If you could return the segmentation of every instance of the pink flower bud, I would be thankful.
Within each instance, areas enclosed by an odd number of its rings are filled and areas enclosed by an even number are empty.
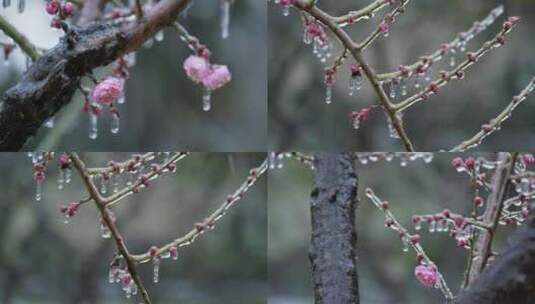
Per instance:
[[[183,67],[188,77],[196,83],[201,83],[203,78],[209,75],[211,71],[209,61],[204,57],[191,55],[183,62]]]
[[[149,255],[154,258],[154,256],[155,258],[158,252],[158,248],[155,246],[151,246],[153,247],[150,247],[149,251]]]
[[[71,15],[72,14],[74,10],[74,6],[73,3],[69,2],[67,2],[63,5],[62,10],[63,14],[67,16]]]
[[[202,78],[202,82],[204,86],[210,90],[214,90],[222,87],[226,84],[231,80],[231,74],[226,65],[213,65],[210,73],[206,76]]]
[[[58,1],[56,0],[52,0],[46,2],[45,8],[48,14],[52,15],[56,14],[59,10],[60,6]]]
[[[436,285],[437,281],[437,271],[435,266],[433,265],[429,265],[419,264],[415,269],[414,273],[419,282],[426,287],[431,288],[432,288]]]
[[[121,79],[114,77],[109,77],[97,84],[92,91],[91,96],[96,102],[103,104],[110,104],[119,98],[123,95],[123,91],[124,81]]]

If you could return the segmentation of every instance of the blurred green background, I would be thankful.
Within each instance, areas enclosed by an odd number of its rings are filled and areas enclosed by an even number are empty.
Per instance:
[[[267,127],[266,67],[266,2],[253,0],[239,0],[231,7],[230,36],[225,40],[221,39],[219,1],[205,0],[195,0],[186,17],[178,20],[212,50],[212,62],[228,65],[233,77],[233,81],[213,94],[213,106],[210,112],[203,112],[201,108],[202,89],[187,78],[182,68],[182,63],[191,52],[179,38],[174,29],[166,29],[165,40],[149,49],[143,48],[137,53],[137,65],[130,70],[131,75],[126,84],[126,105],[119,105],[121,116],[121,130],[118,136],[109,132],[109,116],[100,123],[99,137],[95,142],[88,138],[88,116],[81,112],[82,102],[79,96],[72,101],[72,106],[63,109],[57,117],[55,129],[50,130],[42,127],[37,136],[26,145],[25,149],[55,150],[108,151],[128,151],[142,149],[163,150],[176,149],[193,151],[242,152],[265,151]],[[12,22],[38,46],[48,48],[56,44],[60,34],[49,27],[50,19],[44,9],[44,1],[27,1],[27,11],[23,14],[16,14],[16,0],[9,9],[1,9],[0,14]],[[17,49],[12,57],[13,63],[9,68],[3,67],[3,59],[0,59],[0,94],[16,83],[24,69],[24,60]],[[107,75],[108,69],[100,69],[96,75]],[[5,37],[0,32],[0,41],[5,41]]]
[[[0,303],[136,303],[135,299],[127,301],[119,285],[108,283],[108,267],[116,248],[111,240],[100,239],[98,213],[94,205],[85,205],[67,226],[58,210],[63,203],[87,197],[76,174],[71,184],[61,191],[56,188],[57,169],[50,166],[42,202],[34,201],[35,184],[32,180],[32,164],[24,153],[0,153],[0,191],[2,195],[0,203]],[[179,251],[179,261],[162,260],[159,284],[152,283],[152,267],[150,263],[137,267],[155,303],[187,303],[204,304],[227,303],[265,303],[267,288],[266,252],[267,248],[266,192],[267,177],[263,176],[224,218],[220,221],[215,230],[201,236],[194,244]],[[161,245],[189,231],[195,223],[201,221],[239,187],[252,168],[261,164],[265,157],[263,153],[194,153],[177,164],[177,174],[163,176],[151,183],[150,188],[121,202],[115,209],[118,227],[122,231],[130,251],[143,254],[151,245]],[[110,160],[126,160],[130,153],[82,153],[84,159],[90,166],[103,166]]]
[[[357,211],[356,222],[358,233],[357,249],[360,298],[362,304],[444,303],[444,298],[438,289],[427,289],[420,285],[413,274],[416,261],[414,252],[404,253],[398,235],[393,231],[384,227],[384,216],[364,195],[365,187],[371,187],[381,199],[390,201],[389,207],[403,226],[414,232],[411,217],[415,214],[437,213],[447,208],[457,213],[466,214],[471,210],[473,196],[468,176],[464,173],[457,173],[450,163],[459,154],[435,153],[434,161],[427,165],[420,159],[401,168],[398,158],[388,162],[382,161],[365,165],[357,164],[357,171],[359,179],[358,197],[360,201]],[[310,239],[310,221],[309,200],[312,187],[312,176],[309,168],[294,160],[286,160],[284,168],[270,171],[268,197],[268,224],[269,228],[268,247],[270,304],[304,304],[313,302],[310,266],[308,258],[308,246]],[[457,247],[454,239],[443,233],[428,234],[425,224],[420,232],[422,246],[444,275],[449,287],[456,295],[461,284],[466,258],[466,250]],[[499,249],[513,228],[500,227],[494,249]],[[493,160],[495,155],[477,154]]]
[[[411,63],[439,48],[442,43],[453,40],[459,32],[467,30],[475,21],[483,18],[495,7],[500,4],[505,5],[505,16],[518,15],[523,19],[507,38],[506,46],[492,51],[468,70],[464,82],[456,81],[442,88],[439,94],[405,112],[407,133],[419,151],[436,151],[451,148],[476,133],[484,123],[498,114],[535,74],[535,44],[533,38],[535,34],[535,0],[454,0],[450,1],[429,0],[425,1],[411,1],[406,8],[406,13],[398,17],[387,38],[379,38],[363,55],[378,73],[396,70],[399,65]],[[389,137],[385,115],[379,111],[373,111],[369,121],[358,131],[352,129],[349,117],[350,112],[376,103],[376,97],[366,81],[362,90],[352,97],[348,97],[348,60],[337,75],[338,80],[333,93],[333,104],[325,105],[325,86],[323,82],[323,65],[312,53],[312,47],[302,43],[303,29],[296,10],[291,10],[290,17],[283,17],[281,7],[272,4],[268,6],[269,38],[269,77],[269,148],[276,151],[300,150],[399,151],[402,147],[400,142]],[[532,134],[535,124],[535,95],[531,95],[515,112],[512,119],[504,123],[501,131],[491,136],[479,147],[479,151],[505,151],[530,150],[535,144],[535,138]],[[334,15],[340,15],[349,10],[360,8],[372,1],[364,0],[349,0],[327,1],[319,0],[319,7]],[[350,27],[349,34],[359,42],[377,26],[378,20],[365,21]],[[475,50],[499,30],[504,19],[503,15],[492,27],[478,36],[468,44],[467,51]],[[449,68],[447,62],[434,66],[435,78],[438,70]],[[342,51],[336,48],[336,57]]]

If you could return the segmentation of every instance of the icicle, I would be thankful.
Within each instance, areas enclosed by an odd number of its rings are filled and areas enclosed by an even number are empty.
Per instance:
[[[160,42],[164,40],[164,32],[165,31],[161,30],[157,32],[154,37],[155,41]]]
[[[92,113],[89,114],[90,121],[89,134],[89,138],[94,140],[95,139],[98,137],[98,116]]]
[[[64,174],[64,178],[65,176],[64,180],[66,184],[69,184],[71,182],[72,170],[69,168],[65,168],[64,170],[63,168]]]
[[[278,161],[277,168],[279,169],[283,168],[283,163],[284,155],[283,153],[279,153],[277,156],[277,163]]]
[[[125,102],[125,97],[124,95],[122,96],[117,99],[117,103],[120,104],[124,104]]]
[[[154,283],[158,283],[159,281],[159,275],[160,263],[160,259],[156,257],[157,258],[153,258],[153,267],[154,265],[153,273],[153,281]]]
[[[109,271],[108,278],[108,282],[112,284],[113,282],[114,284],[115,280],[116,267],[111,266]]]
[[[450,61],[449,63],[450,67],[454,67],[456,63],[456,57],[455,53],[452,53],[450,57]]]
[[[428,66],[428,68],[426,70],[425,74],[425,78],[424,78],[426,82],[430,82],[432,78],[432,66]]]
[[[401,238],[402,246],[402,251],[404,252],[408,252],[409,250],[409,240],[407,236],[403,235]]]
[[[104,221],[101,218],[100,225],[100,234],[102,238],[106,239],[111,238],[111,232],[110,230]]]
[[[42,199],[42,195],[43,181],[41,180],[36,180],[36,186],[35,199],[36,201],[40,201]]]
[[[206,112],[211,110],[211,90],[207,89],[209,88],[204,88],[204,90],[202,98],[202,110]]]
[[[420,86],[420,76],[421,75],[417,74],[416,73],[414,82],[414,86],[416,89],[420,88],[421,84]]]
[[[303,42],[308,45],[312,43],[312,39],[310,34],[307,28],[305,28],[304,31],[303,38]]]
[[[391,80],[390,85],[390,93],[389,95],[391,99],[392,99],[396,98],[397,94],[396,90],[396,86],[393,80],[392,82]]]
[[[110,130],[112,134],[117,134],[119,133],[120,119],[119,115],[116,113],[112,113],[111,116],[112,121],[111,122],[111,126]]]
[[[349,95],[352,96],[354,95],[356,89],[356,91],[359,91],[361,89],[362,85],[362,77],[359,73],[358,75],[352,76],[350,80],[349,89]]]
[[[136,62],[136,54],[135,52],[131,52],[126,55],[126,59],[127,65],[128,67],[132,67],[135,66]]]
[[[228,38],[229,34],[230,13],[230,4],[231,6],[230,0],[221,0],[221,34],[223,39],[224,39]]]
[[[100,191],[102,194],[106,194],[107,192],[107,185],[109,180],[103,176],[101,180]]]
[[[422,230],[421,229],[422,225],[421,222],[422,221],[418,221],[416,222],[414,227],[416,231]]]
[[[290,12],[290,8],[289,5],[284,5],[282,8],[282,12],[283,16],[288,16]]]
[[[23,13],[25,9],[26,5],[26,4],[25,0],[19,0],[18,3],[18,11],[19,13]]]
[[[358,130],[360,127],[360,121],[359,119],[355,117],[354,119],[353,117],[353,121],[352,123],[353,129]]]
[[[389,117],[388,120],[389,135],[391,138],[395,138],[396,139],[400,138],[398,133],[393,123]]]
[[[429,225],[429,232],[431,233],[435,232],[436,228],[436,220],[435,222],[434,220],[430,222]]]
[[[331,104],[332,100],[332,85],[327,85],[326,88],[325,103],[327,104]]]
[[[3,0],[3,8],[6,8],[10,6],[11,4],[11,0]]]
[[[154,44],[154,39],[150,38],[151,39],[147,39],[143,45],[146,48],[151,48]]]
[[[53,128],[55,124],[55,117],[50,117],[45,123],[45,127],[49,128]]]
[[[402,96],[406,96],[408,92],[407,91],[407,87],[406,80],[403,78],[401,78],[400,81],[401,94]]]
[[[119,189],[119,175],[115,174],[114,173],[111,177],[113,190],[112,189],[113,193],[117,193]]]
[[[178,253],[177,248],[176,246],[172,246],[169,251],[170,253],[170,255],[173,260],[177,260],[178,258]]]
[[[275,152],[270,152],[269,155],[269,167],[270,169],[274,169],[277,168],[277,153]]]
[[[436,228],[435,226],[436,232],[442,232],[443,230],[443,222],[442,220],[438,220],[436,223]]]
[[[64,170],[66,169],[60,169],[58,175],[58,189],[61,190],[64,188],[65,177],[65,173]]]

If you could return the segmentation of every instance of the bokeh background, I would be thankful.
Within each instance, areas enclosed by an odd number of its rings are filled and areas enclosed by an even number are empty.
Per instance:
[[[439,94],[405,112],[407,133],[419,151],[435,151],[449,149],[475,134],[483,123],[496,116],[535,74],[535,44],[533,38],[535,34],[535,2],[530,0],[448,0],[410,1],[405,14],[400,16],[391,28],[389,37],[377,39],[373,46],[364,52],[364,57],[379,73],[396,70],[399,65],[412,63],[435,50],[443,43],[453,40],[459,32],[467,30],[476,20],[482,19],[495,7],[502,3],[505,7],[505,16],[518,15],[523,19],[508,37],[505,47],[494,50],[479,61],[477,65],[470,68],[462,82],[455,81],[440,90]],[[312,48],[302,43],[303,29],[296,10],[291,10],[290,17],[283,17],[280,6],[272,4],[268,6],[269,38],[269,87],[269,145],[271,150],[342,150],[365,151],[399,151],[402,147],[400,142],[389,137],[385,115],[378,111],[373,111],[369,121],[358,131],[352,129],[349,117],[350,112],[376,103],[376,98],[368,84],[355,96],[348,97],[348,60],[337,75],[338,80],[333,93],[333,103],[327,106],[324,101],[323,64],[312,54]],[[532,149],[535,144],[535,138],[532,133],[535,123],[532,118],[535,113],[535,96],[531,95],[515,112],[512,119],[504,123],[502,130],[489,137],[478,149],[482,151],[511,151]],[[333,15],[340,15],[351,9],[360,8],[371,1],[363,0],[320,1],[318,6]],[[359,42],[374,29],[379,21],[375,19],[350,27],[349,34]],[[475,50],[499,30],[504,19],[503,15],[492,27],[468,43],[467,51]],[[450,67],[445,63],[434,67],[435,77],[438,70]],[[342,51],[336,48],[336,56]]]
[[[141,149],[163,150],[176,149],[192,151],[247,152],[265,151],[267,130],[266,29],[266,2],[251,0],[236,1],[231,7],[230,38],[221,39],[219,1],[205,0],[195,0],[186,17],[182,16],[179,21],[211,49],[213,62],[228,65],[232,73],[233,82],[213,94],[213,109],[207,113],[201,110],[202,89],[187,78],[181,65],[190,52],[186,45],[180,41],[175,30],[171,28],[165,31],[165,40],[148,49],[143,47],[137,54],[137,65],[130,70],[131,75],[126,84],[126,105],[120,105],[121,121],[121,131],[117,136],[109,132],[109,117],[101,121],[98,140],[93,141],[88,138],[88,116],[81,112],[82,102],[79,95],[57,115],[56,127],[50,130],[43,127],[35,138],[25,146],[26,150],[38,149],[42,151],[50,150],[75,149],[83,151],[129,151]],[[38,46],[48,48],[56,44],[61,34],[49,27],[50,19],[44,9],[44,1],[27,1],[27,10],[23,15],[16,12],[16,0],[10,8],[0,10],[0,14],[12,22]],[[3,67],[3,59],[0,59],[0,94],[16,83],[24,69],[24,60],[18,49],[12,58],[13,62],[10,67]],[[105,75],[108,69],[99,69],[96,75]],[[0,41],[5,41],[5,36],[0,33]]]
[[[84,206],[67,226],[58,210],[61,205],[85,197],[86,193],[75,173],[72,182],[63,191],[57,190],[57,169],[50,166],[42,202],[34,201],[35,186],[32,180],[32,165],[25,153],[5,153],[0,155],[0,189],[2,196],[0,204],[0,303],[137,303],[135,299],[127,300],[119,285],[108,283],[108,266],[115,252],[115,246],[112,240],[100,238],[98,212],[93,205]],[[225,217],[220,221],[215,230],[203,235],[192,245],[179,250],[179,260],[162,260],[159,284],[152,283],[152,267],[150,263],[139,266],[138,270],[155,303],[187,303],[204,304],[227,303],[265,303],[267,292],[266,280],[267,276],[266,263],[267,238],[266,195],[267,176],[263,176]],[[119,228],[123,232],[129,249],[135,253],[146,252],[151,245],[161,245],[189,231],[195,223],[201,221],[243,183],[251,168],[258,166],[266,158],[264,153],[194,153],[177,163],[177,173],[163,176],[151,183],[150,188],[119,203],[115,211]],[[110,160],[126,160],[130,153],[83,153],[82,157],[90,166],[103,166]]]
[[[358,197],[360,201],[357,211],[356,226],[358,233],[357,249],[360,297],[362,304],[444,303],[440,290],[423,288],[413,275],[416,260],[414,252],[404,253],[398,235],[393,231],[384,227],[384,216],[364,195],[365,187],[371,187],[379,197],[390,202],[389,208],[406,228],[414,233],[411,217],[415,214],[437,213],[447,208],[457,213],[466,214],[471,210],[473,194],[468,176],[464,173],[458,173],[451,165],[451,160],[460,154],[436,153],[431,164],[426,164],[420,159],[401,168],[398,158],[388,162],[382,161],[365,165],[357,164],[357,171],[359,179]],[[310,239],[310,220],[309,201],[312,188],[312,175],[308,167],[294,160],[286,160],[282,169],[270,170],[268,197],[268,224],[269,228],[268,247],[270,304],[305,304],[313,302],[310,265],[308,258],[308,246]],[[456,294],[461,284],[466,260],[466,250],[457,247],[454,239],[443,233],[428,233],[426,224],[420,232],[422,246],[444,275],[450,289]],[[513,229],[501,226],[494,244],[496,249],[500,249]],[[494,154],[475,154],[492,159],[496,159]]]

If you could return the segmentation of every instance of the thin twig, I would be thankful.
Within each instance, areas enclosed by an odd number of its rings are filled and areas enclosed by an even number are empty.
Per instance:
[[[32,61],[36,61],[40,56],[39,52],[36,46],[32,43],[29,40],[25,35],[20,32],[2,16],[0,16],[0,29],[8,36],[13,39],[13,40],[21,49]]]

